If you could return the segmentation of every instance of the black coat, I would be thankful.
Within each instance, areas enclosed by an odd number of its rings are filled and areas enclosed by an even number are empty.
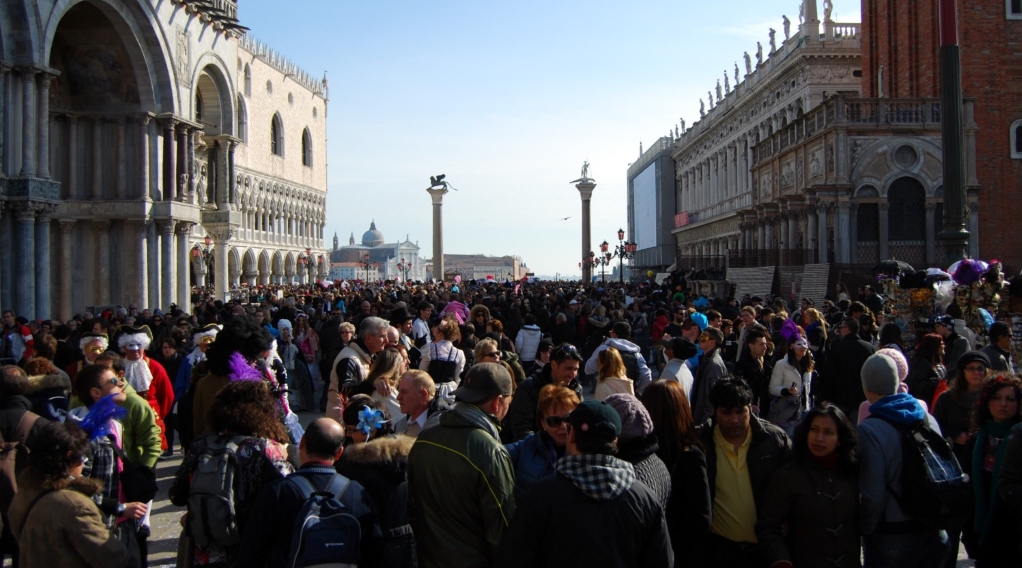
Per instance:
[[[860,536],[858,526],[858,480],[853,468],[826,470],[809,458],[791,460],[776,471],[768,489],[764,507],[758,510],[757,537],[768,565],[784,559],[796,566],[823,566],[841,568],[860,566]]]
[[[701,566],[705,564],[705,539],[711,526],[712,504],[707,476],[706,456],[701,449],[694,447],[688,451],[680,453],[672,463],[665,463],[671,475],[671,494],[665,511],[665,515],[672,544],[676,558],[686,558],[686,566]]]
[[[504,533],[497,557],[495,568],[546,567],[583,567],[612,566],[616,568],[665,568],[672,565],[673,556],[663,512],[654,495],[637,478],[630,488],[613,500],[599,501],[588,496],[563,475],[557,474],[538,481],[526,494],[519,504],[508,528]]]
[[[538,428],[536,417],[539,391],[545,386],[552,383],[551,372],[551,365],[547,364],[538,376],[521,382],[518,386],[503,424],[502,441],[508,443],[523,439]],[[581,401],[583,399],[582,386],[574,379],[566,386],[575,391]]]
[[[789,460],[792,452],[791,441],[782,429],[755,416],[750,416],[750,426],[752,437],[747,455],[747,461],[750,479],[757,510],[761,510],[765,500],[768,485],[776,470]],[[710,421],[697,429],[706,453],[707,473],[712,504],[716,489],[715,484],[717,469],[716,449],[713,433],[716,422]]]
[[[285,567],[290,548],[295,521],[306,500],[295,485],[286,478],[274,481],[261,490],[251,510],[250,521],[245,525],[241,544],[232,565],[240,567]],[[356,481],[352,481],[342,494],[341,501],[358,520],[362,528],[361,550],[361,566],[377,566],[383,550],[381,533],[375,508],[367,490]],[[335,473],[333,468],[326,466],[304,466],[293,475],[304,475],[318,488],[325,488]]]
[[[866,400],[862,387],[860,372],[865,361],[877,351],[874,346],[860,339],[852,333],[836,342],[828,355],[827,373],[822,378],[822,393],[817,393],[816,399],[819,401],[826,400],[838,406],[850,416],[856,416],[859,405]]]

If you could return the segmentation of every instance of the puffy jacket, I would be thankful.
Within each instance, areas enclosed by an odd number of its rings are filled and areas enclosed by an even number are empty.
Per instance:
[[[534,360],[542,336],[542,332],[538,326],[533,324],[523,326],[517,335],[515,342],[515,350],[518,354],[523,362],[530,362]]]
[[[538,429],[536,418],[539,391],[545,386],[552,383],[551,372],[551,365],[547,364],[538,375],[519,384],[504,422],[505,430],[502,434],[502,439],[507,443],[521,440]],[[581,401],[583,398],[582,386],[574,379],[566,386],[575,391]]]
[[[475,406],[458,402],[451,410],[441,415],[437,426],[423,429],[412,448],[408,460],[409,516],[418,545],[419,561],[423,567],[475,568],[492,566],[496,559],[497,546],[514,513],[514,472],[510,456],[500,441],[497,420]]]
[[[625,362],[626,368],[629,372],[627,376],[635,382],[635,393],[641,394],[644,389],[652,380],[652,375],[638,345],[628,340],[617,338],[609,338],[596,348],[585,364],[585,373],[589,375],[596,375],[598,368],[598,354],[608,347],[615,347],[621,354]],[[628,358],[634,358],[638,371],[630,371]],[[632,376],[633,372],[637,376]]]
[[[785,432],[778,427],[755,416],[750,416],[751,439],[746,461],[757,510],[762,510],[768,485],[775,472],[790,459],[792,448],[791,442]],[[716,488],[715,484],[717,468],[716,447],[714,436],[715,423],[711,421],[699,427],[698,432],[706,452],[707,478],[710,491],[710,503],[714,501]]]
[[[544,431],[540,431],[530,434],[522,440],[507,445],[506,448],[514,465],[515,477],[515,497],[517,502],[538,480],[555,474],[554,463],[564,455],[564,448],[558,449]]]

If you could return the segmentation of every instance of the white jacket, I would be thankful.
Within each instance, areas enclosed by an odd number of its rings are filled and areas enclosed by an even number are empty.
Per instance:
[[[788,357],[785,357],[775,363],[768,389],[771,396],[785,396],[789,394],[788,389],[794,385],[804,396],[803,406],[808,408],[808,402],[810,395],[810,389],[811,373],[802,373],[795,367],[788,362]]]
[[[535,359],[539,344],[542,338],[542,331],[536,324],[522,326],[517,335],[515,342],[515,350],[522,362],[533,362]]]

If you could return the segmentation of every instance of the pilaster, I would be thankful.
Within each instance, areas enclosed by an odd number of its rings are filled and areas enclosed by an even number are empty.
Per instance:
[[[63,219],[59,219],[60,237],[59,249],[61,266],[60,275],[60,289],[59,293],[60,301],[60,319],[66,321],[72,318],[74,314],[72,302],[72,289],[74,274],[72,266],[72,259],[73,233],[76,221],[75,219]]]
[[[111,219],[96,219],[92,221],[95,231],[97,239],[97,254],[98,260],[97,264],[98,268],[96,276],[96,303],[100,305],[106,305],[110,303],[109,287],[110,269],[110,237],[109,233],[111,225]]]
[[[36,271],[30,274],[36,278],[35,293],[36,319],[51,319],[52,296],[51,291],[51,229],[50,225],[53,214],[56,210],[56,205],[49,204],[39,206],[35,228],[36,260]]]
[[[176,226],[175,231],[177,239],[177,270],[178,288],[177,290],[178,302],[188,313],[194,312],[190,303],[191,298],[190,287],[189,260],[189,237],[195,224],[187,221],[179,221]]]
[[[37,123],[36,125],[37,98],[35,86],[35,76],[38,71],[32,67],[23,67],[19,69],[22,76],[23,95],[22,100],[22,163],[20,173],[20,177],[36,177],[37,173],[36,165]]]

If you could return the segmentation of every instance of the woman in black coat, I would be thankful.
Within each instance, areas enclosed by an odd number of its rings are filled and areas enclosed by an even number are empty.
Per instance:
[[[763,506],[759,512],[755,531],[768,567],[823,566],[840,568],[860,566],[860,536],[858,526],[858,479],[855,452],[856,442],[854,428],[842,411],[832,404],[826,403],[809,410],[797,428],[793,439],[794,459],[779,468],[773,476]]]
[[[706,564],[705,541],[711,523],[711,507],[706,458],[694,426],[692,411],[681,383],[671,380],[658,380],[647,386],[640,399],[649,413],[658,442],[656,454],[664,463],[670,475],[671,490],[665,511],[665,515],[672,546],[678,559],[684,557],[690,566],[702,566]]]

